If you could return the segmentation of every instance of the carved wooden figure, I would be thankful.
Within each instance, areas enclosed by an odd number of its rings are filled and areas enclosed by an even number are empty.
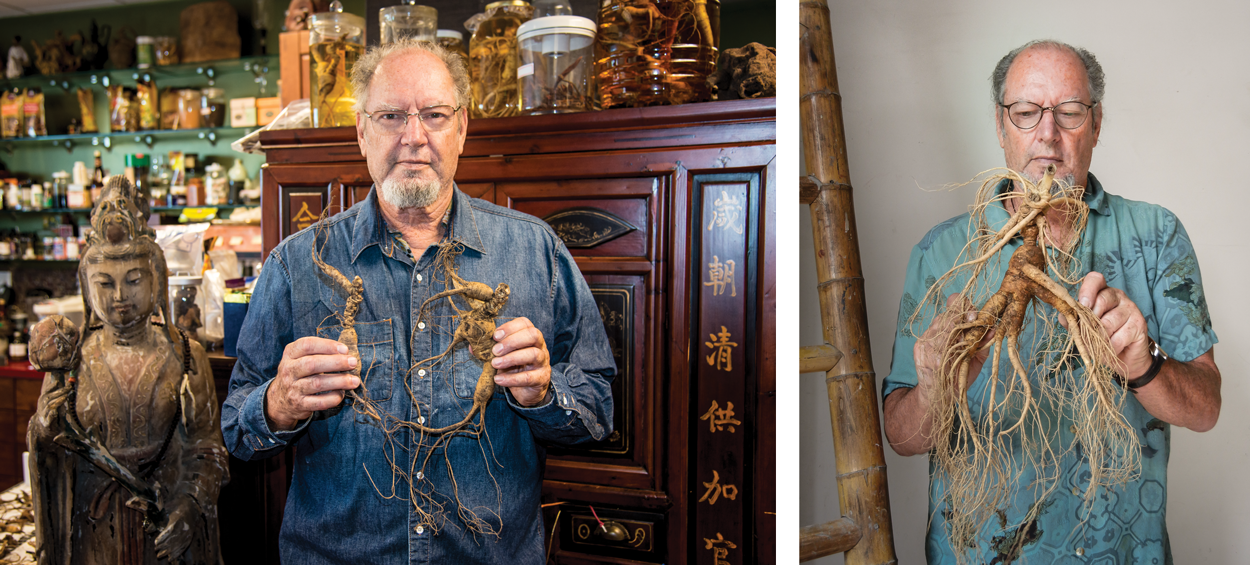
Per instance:
[[[202,345],[172,326],[154,320],[169,320],[165,299],[168,291],[165,259],[147,223],[147,199],[119,175],[109,180],[103,199],[92,212],[93,232],[78,270],[88,314],[81,332],[66,319],[54,315],[33,327],[31,361],[48,373],[29,431],[31,485],[37,530],[36,558],[40,564],[87,563],[143,564],[163,562],[220,563],[216,498],[229,473],[211,371]]]

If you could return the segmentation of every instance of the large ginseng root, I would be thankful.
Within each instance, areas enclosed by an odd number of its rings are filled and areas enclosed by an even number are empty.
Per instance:
[[[1079,445],[1092,473],[1084,499],[1091,504],[1099,489],[1130,480],[1138,471],[1140,450],[1136,433],[1121,413],[1126,393],[1114,384],[1119,363],[1106,333],[1092,311],[1078,303],[1055,278],[1074,285],[1071,250],[1078,243],[1088,210],[1080,198],[1080,187],[1057,186],[1053,165],[1036,185],[1011,170],[986,181],[972,215],[978,234],[963,252],[976,255],[954,267],[931,287],[925,302],[936,303],[944,285],[960,275],[969,276],[960,293],[964,304],[972,302],[987,284],[986,265],[1018,235],[1023,242],[1012,254],[997,291],[984,300],[974,319],[955,326],[944,343],[943,362],[935,380],[929,408],[933,424],[935,480],[945,484],[945,515],[951,544],[962,562],[968,559],[965,550],[976,547],[983,527],[995,513],[1015,499],[1016,489],[1029,489],[1041,501],[1059,485],[1059,460]],[[969,407],[970,365],[988,335],[990,373],[977,415]],[[1002,228],[991,232],[983,217],[987,205],[1017,197],[1017,209]],[[1022,358],[1019,344],[1026,324],[1036,324],[1033,344],[1062,343],[1061,348],[1041,351],[1057,359],[1042,362],[1030,354]],[[1047,230],[1047,211],[1066,212],[1074,232],[1058,244]],[[985,186],[995,187],[1004,177],[1016,181],[1025,191],[996,195]],[[1070,420],[1076,440],[1068,446],[1059,443],[1058,418]],[[1033,466],[1036,478],[1031,484],[1016,484],[1023,466]],[[1008,363],[999,365],[1005,349]]]

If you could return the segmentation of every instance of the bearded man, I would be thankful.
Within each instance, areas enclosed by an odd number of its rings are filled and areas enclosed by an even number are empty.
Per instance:
[[[611,379],[616,372],[598,308],[568,249],[540,219],[465,196],[452,181],[468,133],[469,77],[459,56],[427,42],[385,44],[366,53],[352,69],[358,141],[375,184],[367,198],[344,212],[284,240],[267,258],[240,334],[238,356],[221,422],[232,454],[246,461],[273,456],[293,445],[297,454],[280,537],[282,560],[289,563],[543,562],[544,542],[539,500],[546,445],[568,445],[604,439],[612,432]],[[453,330],[474,302],[427,299],[456,285],[442,257],[454,254],[454,277],[494,287],[505,282],[511,291],[492,337],[496,391],[477,423],[447,435],[418,431],[455,424],[471,413],[482,364],[463,344],[435,361],[452,344]],[[354,321],[360,362],[339,341],[344,298],[311,259],[314,245],[322,260],[350,279],[361,277],[364,297]],[[352,406],[365,398],[378,410],[377,418],[364,417]],[[347,391],[357,391],[359,398],[344,402]]]

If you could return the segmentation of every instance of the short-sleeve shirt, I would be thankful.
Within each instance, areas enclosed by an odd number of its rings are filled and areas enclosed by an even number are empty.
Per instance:
[[[1068,451],[1059,461],[1059,485],[1039,503],[1035,489],[1020,489],[998,508],[998,518],[985,525],[978,537],[980,556],[986,563],[1172,563],[1165,519],[1170,425],[1150,415],[1132,395],[1128,395],[1122,412],[1136,431],[1142,449],[1140,479],[1098,493],[1092,510],[1086,511],[1084,499],[1090,468],[1080,449]],[[1196,256],[1187,233],[1174,214],[1162,207],[1107,194],[1091,173],[1083,198],[1090,208],[1087,226],[1074,255],[1080,262],[1078,273],[1096,271],[1105,275],[1108,286],[1123,290],[1142,312],[1150,335],[1171,358],[1187,363],[1208,351],[1218,341],[1211,324]],[[928,289],[953,266],[968,240],[970,215],[966,213],[941,223],[928,232],[910,255],[900,307],[890,374],[883,381],[882,399],[897,389],[917,386],[913,349],[917,339],[929,325],[935,310],[932,303],[921,304]],[[931,480],[927,556],[930,564],[956,564],[946,529],[943,481]],[[1035,383],[1042,371],[1031,370],[1044,362],[1039,351],[1046,345],[1035,342],[1032,324],[1026,324],[1019,340],[1021,355]],[[993,363],[987,363],[967,393],[973,417],[978,419]],[[990,261],[985,277],[1000,281],[1012,252],[1022,244],[1017,237]],[[1010,216],[998,203],[987,208],[985,218],[991,230],[1000,230]],[[1035,469],[1018,463],[1014,472],[1020,486],[1034,484]],[[1056,445],[1071,446],[1074,437],[1068,421],[1060,421]],[[948,294],[963,287],[964,278],[947,284],[937,303],[944,306]],[[1035,524],[1025,519],[1034,502],[1043,505]],[[1010,374],[1011,368],[1004,354],[999,375]],[[1053,315],[1053,309],[1035,300],[1032,307]],[[1008,180],[996,187],[999,194],[1012,188]],[[989,294],[976,297],[976,304],[982,304]],[[930,477],[939,472],[930,462]],[[1067,286],[1073,296],[1076,286]]]

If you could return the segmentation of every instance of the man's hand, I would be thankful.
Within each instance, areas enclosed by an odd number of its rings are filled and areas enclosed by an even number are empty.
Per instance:
[[[279,365],[277,375],[270,385],[265,399],[266,415],[275,430],[293,430],[301,420],[311,417],[314,412],[333,408],[341,403],[346,391],[356,389],[360,384],[360,378],[347,374],[358,362],[355,357],[347,354],[348,347],[333,340],[308,336],[287,345]]]
[[[931,431],[932,427],[929,411],[930,396],[941,367],[945,350],[952,332],[957,325],[975,320],[977,313],[970,301],[956,294],[948,297],[945,311],[936,315],[924,333],[918,338],[913,350],[918,380],[917,386],[911,389],[901,388],[892,392],[884,399],[885,429],[887,438],[896,452],[905,456],[927,453],[932,447]],[[988,356],[987,345],[993,337],[993,330],[987,332],[978,346],[978,350],[969,360],[969,387],[975,381]]]
[[[918,386],[923,386],[928,392],[935,384],[932,380],[939,374],[948,343],[952,333],[957,325],[974,321],[978,314],[970,301],[955,293],[948,297],[945,311],[936,315],[926,331],[918,338],[913,351],[917,372]],[[978,349],[969,360],[969,388],[975,382],[988,356],[989,351],[987,347],[995,333],[991,330],[986,332],[981,341],[977,346]]]
[[[520,317],[498,326],[493,336],[497,343],[492,351],[495,356],[491,364],[498,372],[495,378],[496,385],[508,388],[518,403],[526,407],[533,407],[542,403],[546,398],[551,378],[550,357],[541,331],[534,327],[531,321],[524,317]]]
[[[1085,278],[1076,294],[1078,302],[1092,311],[1108,334],[1112,348],[1121,364],[1116,370],[1127,379],[1132,379],[1142,376],[1150,367],[1152,360],[1149,350],[1149,344],[1146,321],[1137,305],[1120,289],[1108,287],[1104,276],[1097,272],[1090,272]]]

